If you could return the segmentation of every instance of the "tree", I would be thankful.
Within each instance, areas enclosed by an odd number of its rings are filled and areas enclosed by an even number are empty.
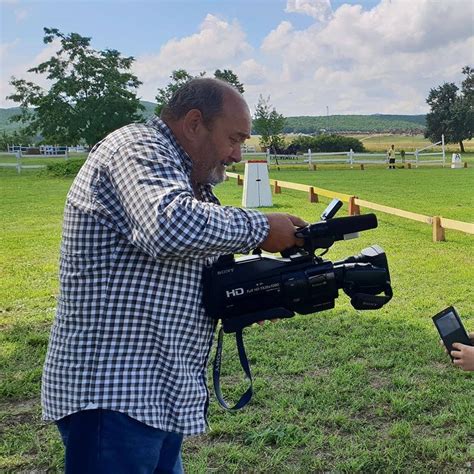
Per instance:
[[[206,75],[206,72],[202,72],[197,76],[193,76],[183,69],[177,69],[179,70],[174,70],[170,76],[171,82],[167,84],[164,88],[159,88],[156,97],[157,105],[154,112],[159,116],[163,108],[169,101],[175,92],[183,85],[190,80],[197,77],[202,77]],[[223,71],[217,69],[214,74],[214,77],[226,81],[235,87],[240,93],[244,92],[243,84],[239,82],[237,75],[231,70],[224,69]]]
[[[107,49],[99,52],[90,47],[91,38],[84,37],[76,33],[64,34],[54,28],[44,28],[44,44],[52,43],[55,38],[60,40],[61,47],[52,58],[27,71],[45,75],[52,82],[48,91],[31,82],[13,77],[11,83],[17,91],[7,98],[19,103],[22,111],[14,120],[27,123],[26,132],[33,135],[39,132],[49,143],[76,144],[82,140],[90,146],[99,141],[110,132],[128,123],[142,119],[138,112],[144,109],[134,91],[141,83],[130,71],[134,57],[123,57],[117,50]]]
[[[7,151],[9,145],[25,145],[33,143],[36,140],[24,131],[24,128],[19,130],[15,130],[11,132],[8,132],[4,130],[0,132],[0,151]]]
[[[220,69],[217,69],[214,74],[214,77],[225,81],[231,84],[242,94],[246,91],[245,90],[243,85],[239,80],[236,74],[231,70],[224,69],[222,72]]]
[[[444,135],[446,143],[459,143],[461,152],[465,152],[463,140],[472,138],[473,134],[474,94],[474,70],[467,65],[462,71],[466,76],[462,84],[461,91],[455,83],[445,83],[438,87],[430,90],[428,97],[426,100],[431,109],[426,118],[427,128],[425,132],[425,137],[437,142],[441,140],[441,135]]]
[[[260,140],[260,145],[264,148],[269,148],[274,152],[276,152],[282,148],[284,144],[284,140],[281,134],[285,124],[285,119],[283,115],[279,114],[276,110],[270,103],[270,95],[265,100],[261,94],[256,107],[253,123],[254,132],[261,135]]]
[[[156,96],[157,105],[155,109],[155,113],[159,116],[163,108],[168,103],[172,96],[180,87],[193,78],[187,71],[183,69],[173,70],[170,76],[171,82],[166,87],[158,89],[158,92]]]

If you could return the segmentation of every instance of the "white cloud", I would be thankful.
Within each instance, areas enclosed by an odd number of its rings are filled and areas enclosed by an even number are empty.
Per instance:
[[[332,12],[330,0],[288,0],[287,5],[285,11],[291,13],[300,13],[308,15],[320,21],[326,21],[330,17]]]
[[[244,60],[240,65],[235,68],[235,71],[238,76],[240,81],[247,85],[264,84],[269,75],[269,72],[267,68],[253,59]]]
[[[293,33],[293,27],[291,23],[287,21],[282,21],[275,30],[271,31],[264,40],[262,44],[261,49],[265,52],[277,52],[284,48],[288,47],[291,41],[291,36]]]
[[[233,69],[250,55],[253,49],[247,41],[245,33],[237,21],[230,22],[209,13],[201,24],[197,33],[186,37],[173,39],[162,46],[158,54],[139,56],[133,67],[134,72],[143,82],[140,91],[140,95],[147,100],[154,100],[158,88],[164,86],[168,83],[171,72],[176,69],[186,69],[192,76],[204,71],[212,73],[217,69]],[[250,74],[251,63],[242,68]],[[254,66],[253,77],[254,81],[256,70]]]
[[[191,73],[196,74],[204,70],[213,70],[217,68],[225,68],[227,64],[234,63],[252,50],[251,46],[246,42],[246,35],[237,21],[228,22],[213,15],[208,14],[200,26],[199,32],[190,36],[170,41],[163,46],[158,54],[138,57],[134,68],[136,72],[143,81],[159,80],[169,76],[172,70],[184,68]]]
[[[14,107],[19,105],[10,101],[6,101],[5,97],[12,94],[15,91],[9,83],[13,75],[17,79],[22,79],[32,82],[45,89],[49,87],[51,83],[48,79],[46,79],[44,74],[38,74],[27,72],[30,68],[34,67],[41,63],[50,59],[60,47],[60,41],[56,38],[53,42],[47,45],[34,56],[31,60],[26,63],[17,63],[9,69],[8,76],[2,72],[2,80],[0,86],[0,107]],[[12,59],[15,55],[13,49],[19,44],[19,40],[10,44],[4,49],[5,44],[1,45],[0,48],[2,63]]]
[[[359,5],[342,4],[324,24],[317,22],[304,30],[295,30],[288,21],[283,22],[262,41],[260,52],[267,60],[271,52],[273,69],[268,83],[262,93],[271,94],[273,105],[285,115],[306,114],[324,114],[328,104],[331,113],[423,113],[427,111],[425,100],[430,88],[439,85],[445,81],[460,81],[462,66],[473,63],[474,39],[472,26],[473,8],[470,2],[462,0],[447,2],[420,0],[409,2],[405,0],[383,0],[372,9],[365,10]],[[302,10],[306,2],[287,2]]]

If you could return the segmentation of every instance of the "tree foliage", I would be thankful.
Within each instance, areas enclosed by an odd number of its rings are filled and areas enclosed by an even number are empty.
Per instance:
[[[461,152],[464,152],[463,140],[472,138],[474,125],[473,123],[474,105],[474,70],[467,65],[462,71],[466,76],[462,84],[461,91],[455,83],[445,83],[438,87],[430,90],[428,97],[426,101],[430,107],[430,111],[426,117],[427,128],[424,136],[436,142],[441,140],[443,134],[447,143],[459,143]]]
[[[245,92],[244,86],[243,85],[239,80],[236,74],[231,70],[224,69],[224,70],[217,69],[214,74],[214,77],[222,80],[227,82],[231,84],[242,94]]]
[[[285,123],[285,119],[283,115],[278,113],[275,108],[270,104],[270,95],[266,99],[260,94],[253,120],[253,128],[255,133],[261,135],[260,140],[260,145],[264,148],[269,148],[274,152],[280,151],[283,147],[284,141],[282,133]]]
[[[184,69],[177,69],[179,70],[174,70],[170,76],[171,82],[167,84],[164,88],[159,88],[156,97],[157,105],[154,112],[159,116],[163,108],[169,101],[175,92],[183,85],[190,80],[197,77],[202,77],[206,75],[206,72],[202,72],[197,76],[193,76]],[[224,69],[224,70],[217,69],[214,73],[214,77],[225,81],[234,86],[240,93],[244,93],[244,86],[239,80],[236,74],[231,70]]]
[[[25,145],[34,143],[35,139],[23,129],[18,130],[14,130],[9,132],[4,130],[0,132],[0,151],[8,151],[8,145]]]
[[[44,43],[47,44],[59,39],[61,47],[53,57],[28,71],[45,76],[51,83],[49,90],[45,90],[36,84],[22,79],[12,78],[11,83],[16,91],[8,98],[20,104],[22,112],[15,120],[27,123],[27,132],[31,134],[40,133],[48,142],[74,145],[82,141],[89,145],[96,143],[113,130],[141,118],[137,112],[143,109],[135,91],[141,83],[130,71],[134,58],[122,56],[117,50],[109,49],[97,51],[90,47],[91,38],[84,37],[76,33],[64,34],[54,28],[44,28]]]
[[[169,101],[174,93],[183,85],[191,79],[194,78],[187,71],[183,69],[174,70],[170,76],[171,81],[166,87],[158,89],[158,92],[156,96],[157,105],[155,111],[156,114],[159,115],[164,107]]]
[[[286,149],[286,152],[291,154],[302,153],[306,153],[310,148],[313,153],[328,152],[337,152],[348,151],[351,149],[355,152],[365,152],[363,143],[359,140],[357,138],[338,135],[321,135],[319,136],[300,136],[293,139]]]

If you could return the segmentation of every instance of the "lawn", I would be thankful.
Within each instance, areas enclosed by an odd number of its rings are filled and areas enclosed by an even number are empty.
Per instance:
[[[209,421],[211,428],[206,435],[185,440],[184,461],[188,473],[228,472],[283,473],[342,472],[471,472],[474,458],[473,374],[454,369],[439,346],[431,316],[451,303],[457,307],[468,329],[474,330],[474,259],[473,236],[454,231],[446,231],[446,242],[432,243],[430,226],[379,213],[379,228],[362,233],[360,239],[336,243],[325,257],[333,260],[357,253],[364,247],[377,243],[387,251],[395,298],[380,311],[355,311],[343,293],[332,310],[250,328],[245,331],[246,344],[255,380],[255,395],[250,405],[239,413],[223,413],[212,396]],[[0,169],[0,220],[1,224],[0,271],[1,376],[0,399],[1,438],[0,447],[0,472],[61,471],[62,449],[56,429],[41,422],[39,403],[40,377],[58,288],[57,267],[63,203],[72,178],[53,178],[30,170],[18,175],[14,170]],[[383,169],[339,169],[271,171],[273,178],[304,183],[359,196],[364,199],[420,213],[474,222],[474,169],[459,170],[427,168],[391,171]],[[290,212],[315,222],[329,200],[311,205],[304,193],[285,190],[274,198],[274,211]],[[245,387],[230,335],[225,340],[222,384],[225,395],[234,400]],[[224,204],[240,205],[242,189],[232,179],[216,189]]]

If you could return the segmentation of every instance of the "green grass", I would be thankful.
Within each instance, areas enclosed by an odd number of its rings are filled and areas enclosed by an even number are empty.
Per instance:
[[[474,330],[474,303],[472,284],[474,277],[473,236],[454,231],[446,231],[447,242],[432,243],[430,226],[379,213],[379,228],[362,233],[360,239],[335,244],[326,257],[333,260],[357,253],[366,246],[379,243],[388,254],[395,298],[379,312],[354,311],[344,293],[340,295],[333,310],[246,329],[246,344],[255,380],[255,395],[249,407],[238,413],[224,413],[213,399],[210,409],[210,432],[205,435],[184,441],[184,462],[188,473],[229,472],[287,473],[338,472],[472,472],[468,464],[474,460],[473,374],[454,369],[439,345],[430,316],[451,303],[457,306],[468,329]],[[0,375],[2,381],[0,391],[0,472],[61,471],[62,449],[56,429],[40,421],[39,396],[41,371],[57,292],[57,265],[63,204],[71,178],[53,178],[28,170],[18,176],[14,170],[0,170],[0,218],[1,226],[0,267]],[[282,180],[307,183],[408,210],[473,222],[473,167],[465,169],[365,170],[271,171]],[[285,190],[274,198],[274,211],[290,212],[315,222],[329,200],[311,205],[304,193]],[[232,336],[225,339],[222,383],[225,396],[234,401],[244,387]],[[216,189],[224,204],[240,205],[242,189],[232,179]]]

